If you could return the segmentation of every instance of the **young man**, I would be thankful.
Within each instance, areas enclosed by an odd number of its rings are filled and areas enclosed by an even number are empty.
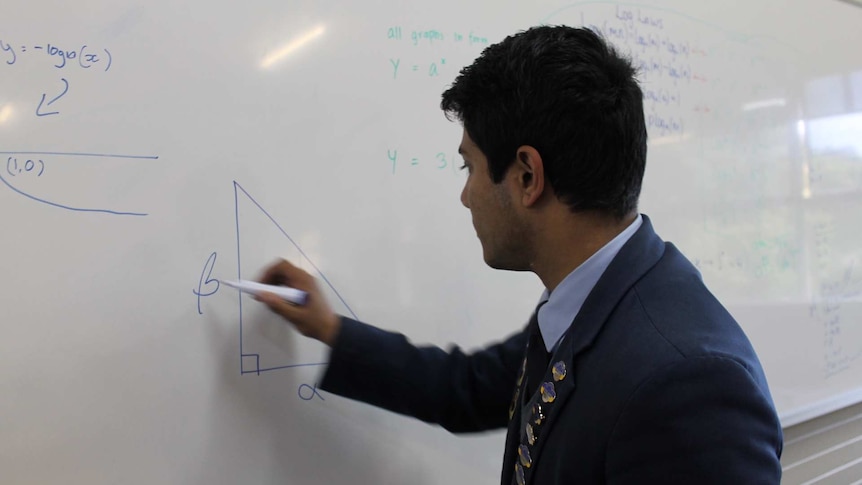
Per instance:
[[[312,277],[284,260],[271,266],[262,277],[263,283],[291,285],[310,292],[307,306],[292,306],[269,294],[259,298],[305,334],[333,347],[322,389],[438,424],[456,433],[508,427],[501,483],[565,484],[634,483],[780,483],[782,432],[761,366],[743,331],[703,284],[697,271],[672,244],[663,242],[637,207],[646,158],[646,133],[641,94],[632,66],[590,30],[562,27],[541,27],[522,32],[486,49],[474,63],[464,69],[443,97],[442,108],[464,125],[460,149],[469,175],[460,199],[470,211],[486,264],[499,269],[534,272],[547,288],[525,331],[473,354],[412,346],[404,337],[332,313]]]

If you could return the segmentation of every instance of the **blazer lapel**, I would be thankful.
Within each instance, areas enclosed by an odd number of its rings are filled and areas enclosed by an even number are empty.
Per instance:
[[[640,228],[619,251],[586,299],[580,311],[573,321],[561,345],[561,351],[567,345],[566,351],[572,359],[592,344],[611,313],[623,297],[639,279],[645,275],[663,256],[666,244],[655,234],[649,218],[642,214],[643,222]]]

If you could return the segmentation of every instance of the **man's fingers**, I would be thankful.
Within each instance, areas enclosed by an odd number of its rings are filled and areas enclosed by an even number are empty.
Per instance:
[[[261,283],[268,284],[283,284],[287,274],[290,272],[290,263],[283,259],[281,259],[267,267],[267,268],[261,276],[259,280]]]
[[[294,317],[296,317],[300,311],[300,308],[293,304],[272,293],[267,292],[258,293],[257,299],[261,302],[267,305],[270,309],[291,321],[294,321]]]
[[[285,260],[281,259],[269,266],[258,281],[265,284],[278,285],[285,285],[308,291],[310,276],[300,268]]]
[[[270,292],[262,292],[255,297],[258,301],[265,304],[269,309],[294,325],[297,330],[304,335],[324,342],[331,346],[338,331],[340,321],[327,304],[317,285],[315,278],[302,269],[283,259],[275,262],[264,271],[259,282],[266,284],[292,287],[309,293],[305,305],[295,305]]]

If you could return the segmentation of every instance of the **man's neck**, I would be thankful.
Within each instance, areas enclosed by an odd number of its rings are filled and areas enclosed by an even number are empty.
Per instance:
[[[542,281],[550,293],[570,273],[628,227],[638,215],[634,211],[621,220],[604,215],[591,212],[574,214],[570,212],[561,214],[545,223],[537,234],[535,250],[536,254],[530,268]]]

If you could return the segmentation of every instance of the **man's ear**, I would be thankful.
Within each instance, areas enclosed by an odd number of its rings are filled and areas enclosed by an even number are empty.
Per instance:
[[[518,187],[524,207],[531,207],[540,199],[545,190],[544,164],[541,156],[537,150],[531,146],[525,145],[518,148],[516,155],[516,161],[512,169],[515,169]]]

